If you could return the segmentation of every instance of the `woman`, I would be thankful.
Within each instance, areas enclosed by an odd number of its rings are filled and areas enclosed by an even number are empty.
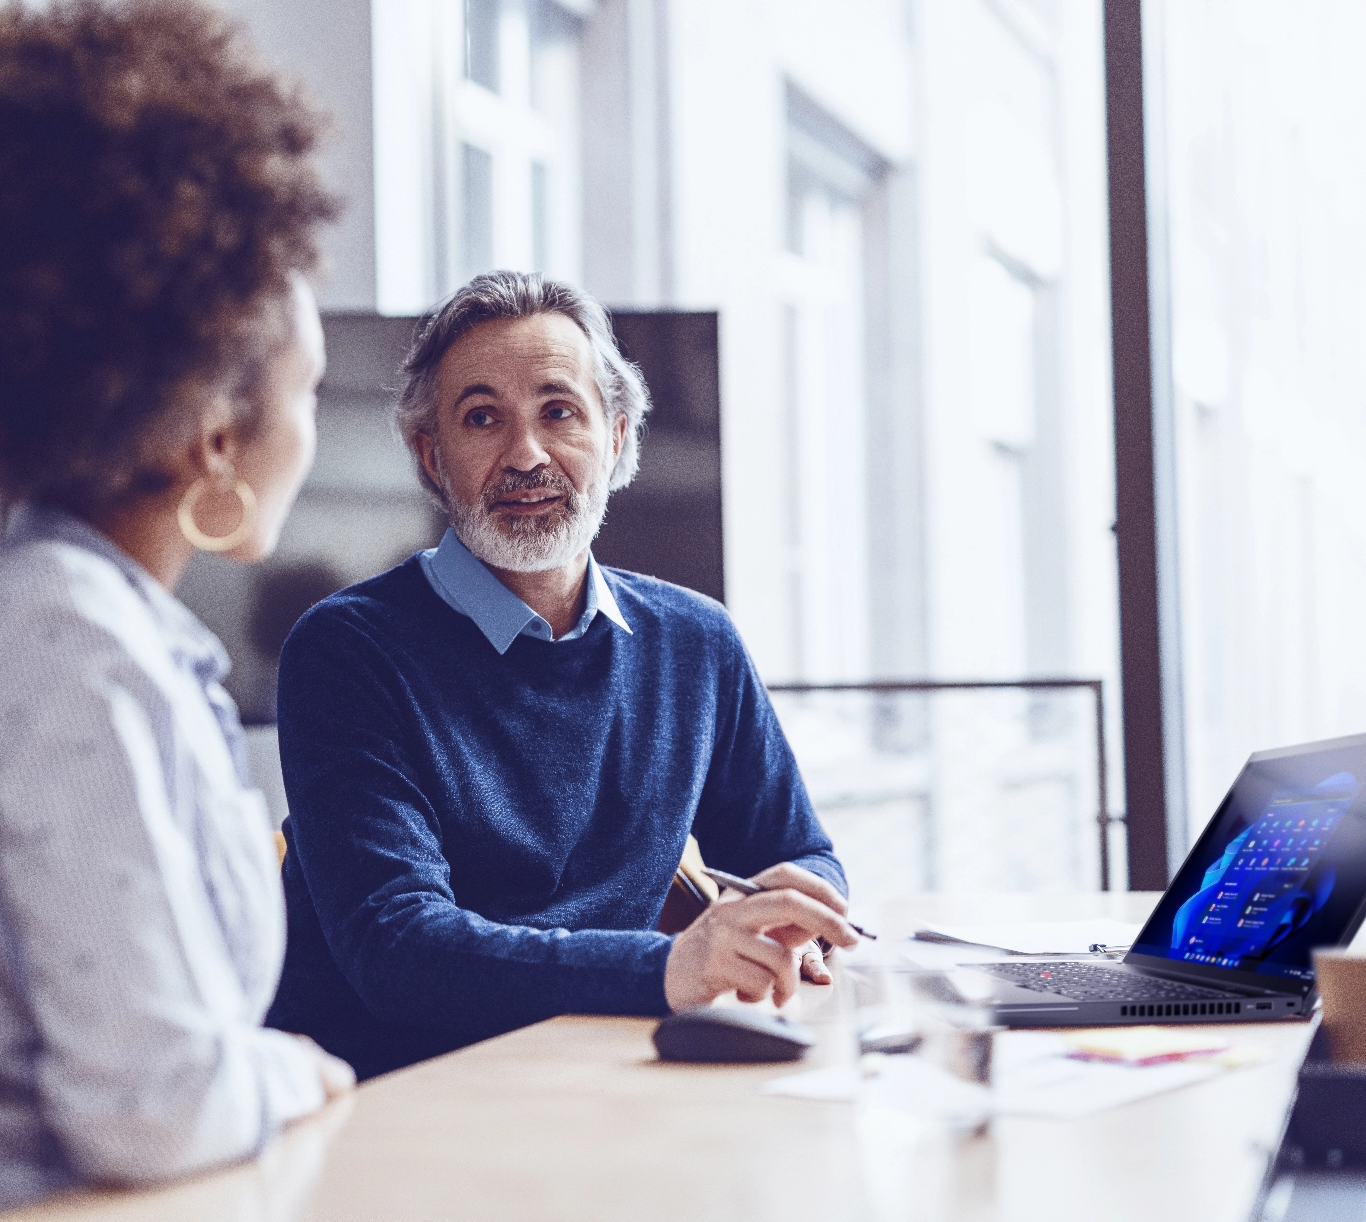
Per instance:
[[[354,1082],[349,1068],[303,1039],[259,1027],[277,984],[285,933],[278,870],[261,796],[249,787],[236,711],[220,684],[227,665],[220,643],[170,594],[196,547],[248,562],[269,554],[313,458],[315,393],[323,362],[321,324],[302,274],[316,263],[315,229],[335,212],[310,160],[317,123],[277,81],[254,67],[220,17],[185,3],[76,1],[37,11],[12,3],[0,8],[0,502],[8,525],[0,551],[0,1207],[81,1181],[147,1182],[253,1154],[282,1124],[312,1111]]]

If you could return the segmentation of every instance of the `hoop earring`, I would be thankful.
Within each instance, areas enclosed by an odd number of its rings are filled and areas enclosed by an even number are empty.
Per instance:
[[[194,508],[210,484],[204,477],[199,477],[187,489],[177,509],[178,522],[183,535],[196,548],[214,553],[232,550],[248,539],[255,528],[257,513],[257,501],[252,487],[241,479],[236,480],[233,489],[241,504],[241,519],[237,527],[227,535],[215,537],[205,534],[194,521]]]

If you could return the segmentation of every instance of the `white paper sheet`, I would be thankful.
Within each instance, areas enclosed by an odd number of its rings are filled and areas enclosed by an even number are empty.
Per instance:
[[[955,924],[923,923],[921,927],[972,946],[992,948],[1022,954],[1085,954],[1093,943],[1127,947],[1139,933],[1141,925],[1105,918],[1091,920],[1048,922],[1023,922],[992,924]],[[936,943],[922,943],[913,939],[915,948]]]
[[[993,1086],[989,1089],[959,1080],[918,1056],[881,1057],[864,1071],[855,1066],[837,1066],[795,1074],[765,1083],[761,1089],[764,1094],[837,1102],[873,1099],[883,1105],[893,1104],[910,1115],[927,1119],[960,1120],[991,1114],[1072,1120],[1235,1071],[1219,1061],[1187,1061],[1140,1067],[1075,1060],[1066,1056],[1068,1048],[1062,1036],[1044,1032],[1005,1032],[995,1038]]]
[[[996,1114],[1039,1117],[1063,1120],[1076,1119],[1211,1078],[1223,1071],[1216,1063],[1190,1061],[1140,1067],[1081,1061],[1056,1055],[1017,1071],[992,1092],[993,1109]]]
[[[986,1118],[991,1112],[991,1094],[985,1087],[960,1080],[918,1056],[881,1057],[875,1069],[846,1066],[827,1067],[767,1082],[761,1088],[761,1093],[818,1101],[852,1102],[860,1098],[875,1105],[894,1105],[906,1114],[927,1119],[976,1122]]]

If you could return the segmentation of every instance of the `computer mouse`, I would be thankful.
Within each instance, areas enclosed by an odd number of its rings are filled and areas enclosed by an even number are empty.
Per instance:
[[[816,1041],[815,1035],[807,1028],[774,1014],[747,1008],[701,1006],[676,1012],[662,1020],[656,1029],[653,1039],[661,1061],[733,1063],[782,1062],[800,1059]]]

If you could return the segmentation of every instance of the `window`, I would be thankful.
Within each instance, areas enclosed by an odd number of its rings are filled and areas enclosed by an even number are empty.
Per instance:
[[[868,425],[865,251],[865,206],[881,169],[876,157],[796,94],[791,98],[788,131],[786,252],[782,269],[788,471],[788,529],[792,674],[808,681],[866,677],[871,666],[867,463]]]
[[[539,271],[576,281],[581,257],[578,149],[580,19],[551,0],[466,0],[457,6],[422,0],[397,0],[374,7],[375,118],[377,269],[380,313],[418,313],[480,272],[497,267]]]
[[[495,93],[499,92],[500,72],[499,56],[500,50],[501,0],[464,0],[463,9],[464,22],[463,71],[464,77]]]
[[[1360,219],[1366,212],[1366,165],[1359,153],[1366,112],[1356,51],[1366,39],[1366,10],[1351,4],[1238,7],[1202,0],[1145,7],[1149,87],[1158,91],[1166,117],[1149,136],[1165,148],[1170,257],[1170,317],[1187,805],[1190,837],[1198,833],[1251,751],[1356,732],[1366,726],[1366,643],[1358,611],[1366,600],[1366,503],[1357,491],[1366,445],[1366,346],[1366,248]]]
[[[463,282],[481,272],[491,270],[494,265],[494,180],[492,155],[469,144],[462,144],[462,206],[460,214],[462,222],[462,255],[459,279]]]
[[[1036,386],[1035,371],[1035,302],[1032,287],[1009,272],[1000,260],[982,253],[970,265],[968,295],[968,401],[976,430],[987,451],[977,508],[981,518],[975,561],[996,575],[989,607],[991,622],[981,624],[980,673],[1005,677],[1031,674],[1028,645],[1027,538],[1024,466],[1035,439]]]
[[[542,162],[537,161],[531,165],[532,252],[532,269],[544,273],[548,266],[549,190],[547,166]]]

